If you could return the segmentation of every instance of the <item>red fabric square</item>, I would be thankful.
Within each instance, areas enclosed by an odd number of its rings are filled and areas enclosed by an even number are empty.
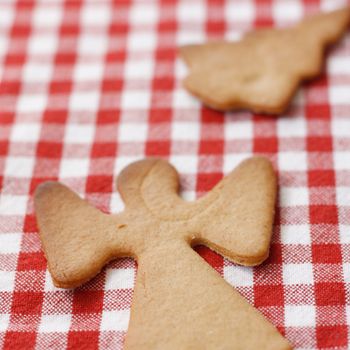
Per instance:
[[[112,142],[105,142],[103,143],[95,143],[92,147],[91,155],[93,158],[106,157],[115,157],[117,152],[117,147],[116,143]]]
[[[7,154],[8,150],[8,142],[6,141],[0,141],[0,155],[2,156]],[[1,124],[1,120],[0,122]]]
[[[310,170],[308,173],[309,186],[313,187],[328,186],[334,186],[335,184],[335,174],[333,170]]]
[[[113,176],[95,175],[90,175],[87,179],[86,187],[86,191],[89,193],[108,193],[112,192],[113,182]]]
[[[38,157],[53,158],[60,158],[62,153],[62,143],[51,142],[47,142],[41,141],[38,145],[37,149],[37,153]]]
[[[212,189],[222,178],[222,173],[207,173],[209,174],[204,173],[200,173],[198,176],[197,187],[197,191],[202,192],[206,192]]]
[[[212,140],[208,141],[206,140],[202,140],[200,143],[199,152],[202,154],[222,154],[222,153],[224,149],[224,144],[223,140]]]
[[[278,148],[278,142],[277,138],[273,138],[267,137],[265,138],[258,138],[254,139],[254,143],[253,146],[254,152],[259,153],[273,153],[277,152]]]
[[[97,115],[97,123],[100,124],[105,124],[118,123],[120,118],[120,114],[118,110],[100,110]]]
[[[25,218],[23,228],[24,233],[27,232],[38,232],[36,219],[34,214],[30,214],[32,215],[26,215]]]
[[[222,113],[213,109],[209,108],[203,108],[202,111],[201,120],[202,118],[201,123],[218,123],[218,120],[222,122],[223,122],[223,117]]]
[[[209,264],[219,272],[222,273],[224,260],[222,256],[213,251],[207,247],[202,245],[199,245],[194,248],[197,253]]]
[[[20,91],[21,85],[19,81],[3,81],[0,85],[0,94],[18,94]]]
[[[69,332],[68,337],[67,349],[80,349],[91,350],[98,349],[99,347],[99,332],[97,331],[89,331],[79,332],[75,331],[73,332]]]
[[[166,141],[150,141],[146,143],[146,151],[145,151],[148,156],[165,156],[169,155],[170,151],[170,142]]]
[[[72,82],[70,81],[52,81],[50,85],[50,92],[58,94],[59,93],[66,93],[66,92],[71,90],[72,86]],[[60,60],[60,56],[56,59],[59,61]]]
[[[311,205],[310,208],[310,223],[313,224],[337,224],[338,222],[338,216],[337,209],[336,205]]]
[[[43,292],[19,292],[15,291],[13,294],[13,299],[12,304],[11,313],[15,314],[19,314],[26,315],[24,314],[36,315],[40,315],[42,310],[43,296]]]
[[[74,292],[73,303],[73,313],[99,313],[102,311],[103,303],[103,291],[96,291],[76,289]]]
[[[150,113],[149,120],[150,124],[154,123],[171,122],[172,112],[170,109],[160,109],[156,108],[158,109],[152,109]]]
[[[344,325],[339,325],[335,326],[319,326],[316,328],[317,346],[320,348],[328,348],[343,347],[347,345],[347,327]]]
[[[47,265],[46,259],[44,254],[41,250],[40,252],[32,252],[28,253],[26,252],[22,252],[19,254],[17,270],[19,271],[40,270],[45,270]]]
[[[35,347],[36,337],[36,333],[34,332],[18,332],[10,331],[6,333],[4,345],[3,350],[15,350],[30,349],[34,349]]]
[[[312,247],[312,253],[313,263],[334,264],[341,263],[342,261],[341,250],[339,245],[337,244],[313,244]]]
[[[255,300],[254,304],[256,307],[271,306],[283,306],[283,286],[281,285],[254,285],[254,290]]]
[[[332,138],[328,136],[324,136],[320,137],[308,137],[307,140],[307,146],[309,151],[314,152],[328,152],[332,151]]]
[[[267,264],[281,264],[282,262],[282,248],[281,244],[277,243],[272,243],[270,246],[270,250],[268,259],[266,261]]]
[[[315,294],[316,304],[321,306],[334,305],[344,305],[345,301],[345,294],[344,287],[342,283],[332,282],[325,282],[321,283],[315,283]]]
[[[307,104],[306,107],[306,114],[308,118],[313,119],[325,119],[329,118],[330,114],[330,108],[328,104]]]
[[[59,123],[64,124],[67,118],[67,111],[65,110],[53,110],[49,109],[45,111],[43,115],[43,120],[44,122],[55,123]]]

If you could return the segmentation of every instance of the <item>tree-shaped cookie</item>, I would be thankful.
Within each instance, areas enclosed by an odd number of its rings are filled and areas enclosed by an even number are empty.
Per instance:
[[[185,202],[178,195],[179,180],[176,170],[165,161],[153,159],[136,162],[125,168],[118,178],[118,188],[127,208],[117,215],[107,215],[94,208],[66,187],[58,183],[48,182],[39,186],[35,194],[35,208],[43,247],[55,286],[67,288],[78,286],[94,277],[110,260],[120,257],[134,257],[139,264],[133,299],[130,322],[125,345],[127,349],[291,349],[288,343],[276,329],[193,250],[192,245],[204,244],[238,264],[253,265],[261,263],[268,255],[273,221],[276,189],[276,179],[270,163],[265,158],[252,158],[245,161],[219,183],[205,196],[195,202]]]
[[[211,42],[200,45],[191,45],[180,48],[180,53],[189,67],[189,74],[184,81],[184,86],[192,93],[202,100],[204,104],[218,110],[247,109],[257,112],[276,114],[282,113],[287,107],[301,81],[315,77],[321,72],[324,50],[328,45],[336,42],[347,29],[350,19],[350,9],[344,9],[307,18],[293,28],[285,29],[266,29],[248,33],[240,42]]]

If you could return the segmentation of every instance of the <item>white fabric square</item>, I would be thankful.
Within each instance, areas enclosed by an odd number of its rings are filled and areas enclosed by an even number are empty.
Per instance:
[[[32,123],[15,123],[13,126],[12,130],[11,139],[13,141],[19,142],[34,141],[38,141],[40,132],[40,124]]]
[[[134,286],[134,273],[135,275],[134,269],[128,268],[119,269],[115,269],[107,268],[106,271],[106,278],[105,287],[107,290],[124,289],[132,289]]]
[[[190,30],[181,30],[181,29],[177,32],[176,41],[176,42],[178,46],[190,44],[201,44],[206,40],[206,36],[202,30],[194,30],[196,29]]]
[[[21,94],[18,99],[17,106],[17,112],[20,113],[41,113],[44,109],[46,106],[47,101],[47,97],[46,94]]]
[[[347,6],[348,4],[347,0],[321,0],[320,5],[321,10],[324,11],[330,11],[334,10]]]
[[[299,264],[283,264],[283,278],[284,284],[291,285],[308,284],[312,284],[313,282],[313,275],[312,264],[310,263],[301,263]]]
[[[180,194],[182,199],[186,201],[192,201],[196,200],[196,192],[194,191],[181,191],[181,193]]]
[[[314,327],[316,320],[316,313],[314,305],[285,305],[285,323],[286,327]]]
[[[15,195],[8,195],[2,194],[0,197],[0,215],[20,215],[24,216],[26,212],[27,204],[28,199],[27,196]]]
[[[349,325],[350,325],[350,306],[348,305],[345,306],[345,310],[346,316],[345,316],[346,318],[346,324]]]
[[[196,2],[180,1],[177,8],[177,17],[179,22],[185,22],[194,23],[203,22],[206,17],[205,13],[206,9],[204,5],[199,2],[198,3]]]
[[[348,225],[340,224],[339,227],[340,243],[343,244],[350,244],[350,225]]]
[[[122,170],[127,166],[133,162],[140,160],[140,157],[134,156],[118,156],[117,160],[116,160],[114,169],[114,173],[119,175]]]
[[[63,158],[61,162],[60,169],[60,178],[67,178],[80,177],[84,178],[86,177],[88,173],[89,163],[89,159],[73,158],[67,159]]]
[[[337,186],[339,187],[336,187],[336,195],[337,193],[336,200],[338,205],[343,206],[350,206],[350,187],[341,186]]]
[[[7,52],[7,48],[9,44],[9,39],[4,36],[0,36],[0,57],[1,59],[3,55]],[[1,78],[1,74],[0,76]]]
[[[226,122],[224,131],[225,133],[225,138],[226,140],[237,139],[248,139],[250,140],[253,136],[253,125],[251,121],[241,121],[237,122]]]
[[[36,27],[56,27],[60,24],[62,16],[62,6],[57,6],[52,3],[48,6],[47,7],[47,3],[43,2],[42,5],[37,6],[34,12],[33,17],[33,23],[34,23]]]
[[[88,27],[99,27],[103,26],[104,27],[108,25],[110,18],[112,12],[110,6],[108,6],[108,2],[104,2],[85,2],[82,10],[81,25]]]
[[[149,2],[134,2],[130,12],[130,16],[129,18],[131,23],[135,25],[145,25],[156,24],[156,23],[158,19],[158,8],[157,3]]]
[[[298,1],[293,0],[291,1],[283,1],[274,3],[274,6],[272,6],[273,12],[273,16],[278,24],[279,21],[282,25],[284,21],[293,21],[295,22],[299,20],[303,17],[303,8],[302,4]]]
[[[124,202],[123,201],[119,193],[115,191],[111,193],[110,209],[111,213],[118,213],[124,210],[125,208]]]
[[[334,105],[341,104],[350,105],[350,86],[345,86],[347,85],[342,86],[336,85],[338,86],[331,86],[329,89],[329,93],[330,103]]]
[[[0,18],[1,28],[6,29],[10,27],[13,22],[13,21],[16,8],[13,3],[12,5],[12,6],[5,6],[1,9],[0,14]]]
[[[175,77],[179,78],[179,80],[180,80],[184,79],[187,75],[189,71],[188,67],[187,66],[183,60],[179,59],[178,58],[175,62],[175,66],[174,73]],[[177,91],[175,87],[174,92]],[[180,91],[182,91],[181,89]]]
[[[100,56],[104,55],[107,49],[108,45],[108,36],[103,34],[84,33],[79,36],[78,50],[79,52],[83,57],[84,55],[91,56],[92,54],[95,56]]]
[[[4,292],[8,291],[9,292],[14,290],[15,275],[15,271],[1,271],[0,269],[0,292]]]
[[[45,272],[45,279],[44,290],[45,292],[49,292],[61,290],[67,290],[65,289],[59,288],[54,286],[51,275],[47,269]]]
[[[344,281],[346,283],[350,283],[350,263],[343,263],[343,267]]]
[[[173,140],[186,140],[188,141],[193,140],[195,141],[199,139],[200,130],[200,126],[199,123],[195,122],[177,122],[173,124],[172,125],[172,129],[171,131]]]
[[[21,239],[21,234],[17,233],[3,233],[1,234],[0,235],[0,254],[4,254],[19,253],[20,249]]]
[[[277,124],[278,136],[287,138],[288,137],[305,137],[306,135],[306,123],[304,118],[278,118],[277,120]]]
[[[347,137],[347,139],[350,135],[350,120],[344,119],[334,119],[332,122],[332,135],[342,137]]]
[[[4,172],[6,176],[20,178],[30,178],[32,174],[34,165],[34,158],[24,157],[8,157],[5,164],[5,172]]]
[[[342,152],[336,151],[338,152],[334,152],[334,165],[336,170],[350,170],[350,152]]]
[[[42,315],[40,324],[39,328],[39,332],[47,333],[52,332],[68,332],[70,327],[71,321],[71,317],[73,317],[69,314],[65,314],[63,315],[57,314],[59,315]]]
[[[229,266],[224,266],[224,276],[225,280],[233,286],[236,287],[249,287],[253,286],[253,270],[251,267],[241,266],[231,265]]]
[[[126,331],[128,327],[130,316],[130,311],[128,310],[116,310],[114,311],[103,311],[102,316],[101,325],[100,327],[101,331]]]
[[[307,225],[281,225],[281,240],[283,244],[311,244],[310,229],[311,228]]]
[[[8,328],[10,319],[10,315],[8,314],[0,314],[0,332],[5,332]]]
[[[140,142],[145,141],[147,137],[148,125],[145,123],[121,123],[119,129],[119,135],[118,140],[121,142]]]
[[[156,45],[156,33],[148,30],[138,31],[137,32],[136,30],[131,32],[128,36],[128,43],[127,43],[129,52],[130,51],[146,51],[148,52],[153,51]]]
[[[309,197],[308,188],[304,187],[286,187],[282,186],[279,188],[280,204],[282,207],[293,206],[307,206],[309,203]]]
[[[132,91],[128,90],[130,91],[124,91],[121,98],[121,105],[125,110],[132,109],[147,109],[150,105],[150,97],[151,99],[150,91],[146,90]]]
[[[234,23],[241,22],[245,23],[248,22],[252,22],[255,16],[255,9],[254,2],[250,0],[244,0],[246,1],[242,1],[236,2],[237,1],[227,2],[225,13],[226,17],[228,23]]]
[[[307,157],[305,152],[280,152],[278,155],[278,159],[279,169],[282,171],[303,171],[307,170]]]
[[[239,153],[233,154],[225,153],[223,159],[223,170],[225,175],[234,170],[234,168],[240,164],[243,161],[252,156],[251,155],[250,153]]]
[[[125,64],[125,78],[128,79],[134,79],[138,80],[143,79],[149,79],[153,76],[154,66],[154,62],[151,60],[133,60],[129,59]]]
[[[86,110],[90,112],[93,111],[97,110],[99,103],[100,94],[97,90],[95,91],[82,92],[80,91],[73,91],[70,96],[69,106],[72,111],[79,111]]]
[[[350,66],[349,62],[348,57],[341,57],[334,55],[329,55],[326,62],[327,64],[327,71],[331,74],[339,74],[341,75],[346,74],[350,74]]]
[[[76,66],[74,73],[74,80],[77,81],[99,81],[102,79],[103,75],[104,67],[102,63],[85,63],[79,62]],[[99,94],[95,93],[94,96],[99,96]]]
[[[171,164],[175,167],[179,174],[196,174],[196,173],[198,169],[198,157],[194,156],[186,155],[172,155],[169,160]]]
[[[57,49],[58,45],[57,43],[58,41],[59,36],[54,32],[51,33],[47,32],[40,31],[40,34],[37,32],[29,37],[29,47],[28,52],[29,50],[30,55],[53,55]]]
[[[65,137],[65,142],[76,144],[88,144],[92,142],[93,141],[94,133],[94,126],[90,124],[78,124],[68,123],[66,128]]]
[[[195,109],[199,108],[199,106],[200,102],[190,94],[182,89],[180,90],[176,89],[173,93],[173,97],[172,106],[173,104],[174,108],[177,108],[182,109],[180,108],[189,109]]]
[[[52,64],[44,63],[40,63],[29,62],[24,65],[23,74],[23,81],[26,82],[32,82],[30,83],[37,82],[48,82],[51,78],[52,74],[53,66]]]

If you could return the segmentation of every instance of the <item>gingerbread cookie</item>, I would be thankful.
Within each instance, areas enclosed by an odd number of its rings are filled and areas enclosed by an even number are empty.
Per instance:
[[[180,47],[180,53],[189,67],[189,74],[184,81],[184,85],[188,91],[202,100],[204,104],[219,110],[248,109],[257,112],[273,114],[279,114],[286,110],[301,81],[317,76],[322,71],[322,60],[324,51],[327,46],[336,42],[346,30],[350,21],[350,8],[344,9],[307,18],[293,28],[285,29],[272,29],[260,30],[249,33],[239,42],[210,42],[205,44]]]
[[[276,179],[271,164],[266,159],[257,157],[246,160],[220,182],[205,196],[194,202],[186,202],[178,196],[179,181],[177,171],[165,161],[154,159],[143,160],[130,165],[120,174],[117,184],[127,209],[117,215],[107,215],[94,208],[66,187],[58,183],[50,182],[40,185],[35,194],[35,208],[43,247],[55,286],[67,288],[75,287],[91,279],[111,260],[120,257],[134,257],[139,263],[128,332],[125,345],[127,349],[290,349],[290,345],[275,328],[194,251],[190,246],[204,244],[238,264],[247,265],[257,265],[267,258],[272,230],[276,192]]]

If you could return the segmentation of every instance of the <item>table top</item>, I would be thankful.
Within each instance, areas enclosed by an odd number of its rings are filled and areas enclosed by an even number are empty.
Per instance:
[[[58,180],[70,187],[95,206],[106,212],[118,212],[124,207],[115,187],[115,177],[128,163],[149,156],[168,159],[181,174],[182,196],[187,199],[194,199],[204,194],[243,159],[253,155],[263,155],[271,160],[278,175],[279,190],[270,257],[259,267],[250,268],[237,266],[204,247],[197,247],[197,252],[278,328],[297,349],[347,349],[350,345],[350,57],[350,32],[328,52],[323,75],[301,87],[286,114],[276,117],[253,114],[247,111],[220,113],[204,107],[180,85],[187,69],[178,56],[177,47],[182,44],[203,42],[207,39],[237,39],[245,31],[255,28],[291,25],[306,15],[344,5],[350,2],[329,0],[281,1],[263,0],[201,1],[197,0],[175,1],[63,1],[0,1],[0,340],[0,349],[56,349],[80,347],[87,349],[121,349],[128,324],[136,267],[133,259],[120,259],[109,264],[95,279],[75,290],[58,289],[53,286],[38,236],[32,196],[37,184],[47,180]]]

